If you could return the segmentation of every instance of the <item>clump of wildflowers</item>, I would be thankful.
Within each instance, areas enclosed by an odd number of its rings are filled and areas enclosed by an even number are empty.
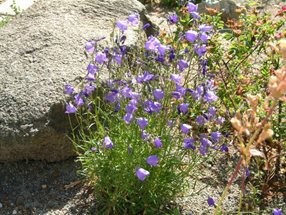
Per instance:
[[[207,73],[207,48],[212,36],[212,26],[200,23],[200,16],[197,11],[197,5],[189,2],[187,6],[193,26],[182,33],[176,42],[183,41],[182,45],[174,45],[155,35],[149,37],[135,49],[128,49],[124,43],[127,37],[125,33],[130,26],[135,27],[139,24],[139,15],[135,13],[130,15],[127,19],[117,21],[115,25],[118,32],[112,42],[115,47],[101,47],[100,42],[103,38],[91,40],[86,43],[85,48],[90,60],[81,91],[77,93],[70,84],[65,86],[65,93],[74,99],[66,105],[66,114],[78,113],[79,118],[77,130],[79,133],[75,141],[83,168],[82,172],[92,183],[102,213],[124,213],[137,214],[141,213],[154,214],[163,208],[189,185],[188,178],[191,173],[205,158],[215,152],[228,152],[223,133],[220,130],[224,121],[216,107],[218,99],[214,82]],[[180,21],[176,14],[169,17],[169,23],[176,24]],[[109,79],[104,79],[103,69],[107,69]],[[199,68],[194,67],[195,63]]]

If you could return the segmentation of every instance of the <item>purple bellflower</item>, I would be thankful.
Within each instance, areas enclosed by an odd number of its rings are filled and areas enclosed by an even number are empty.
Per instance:
[[[144,181],[146,177],[150,175],[150,172],[142,168],[138,168],[136,171],[136,176],[137,176],[139,180]]]
[[[64,94],[71,95],[74,91],[74,89],[71,85],[67,84],[65,85],[64,86],[65,90],[64,88]]]
[[[143,117],[141,117],[137,119],[137,123],[142,130],[144,130],[144,129],[148,124],[148,119]]]
[[[77,111],[76,107],[70,102],[66,105],[66,109],[65,113],[69,114],[74,113]]]
[[[113,147],[113,143],[110,138],[109,136],[105,136],[104,139],[104,144],[105,148],[111,149]]]
[[[128,24],[127,20],[120,20],[116,22],[116,27],[118,27],[123,33],[126,29],[127,31],[128,26],[127,28]]]
[[[159,159],[157,155],[152,155],[148,157],[146,161],[148,165],[149,164],[151,166],[157,166],[159,161]]]
[[[155,148],[162,148],[162,143],[160,139],[161,138],[155,138],[154,143]]]

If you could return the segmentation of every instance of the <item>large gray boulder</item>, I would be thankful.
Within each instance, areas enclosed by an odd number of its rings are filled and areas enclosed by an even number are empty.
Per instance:
[[[142,14],[145,7],[136,0],[39,0],[19,17],[14,19],[5,27],[0,29],[0,156],[0,160],[13,160],[29,159],[53,161],[62,160],[74,155],[72,145],[67,136],[69,125],[67,118],[64,113],[64,104],[63,85],[67,83],[73,83],[81,76],[85,75],[86,64],[83,53],[85,44],[88,39],[107,36],[111,33],[115,19],[124,19],[131,13],[136,11]],[[134,30],[128,33],[129,43],[135,43],[138,35]]]

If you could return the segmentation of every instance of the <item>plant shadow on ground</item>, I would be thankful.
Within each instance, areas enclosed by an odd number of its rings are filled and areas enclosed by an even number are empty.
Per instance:
[[[94,203],[92,195],[88,192],[88,188],[81,182],[79,175],[75,172],[78,168],[79,164],[75,162],[73,158],[64,161],[52,163],[47,163],[43,161],[15,162],[10,162],[0,163],[0,203],[2,204],[2,208],[0,208],[0,214],[5,215],[12,214],[14,210],[19,214],[23,215],[38,214],[83,214],[90,213],[94,210],[92,202]]]

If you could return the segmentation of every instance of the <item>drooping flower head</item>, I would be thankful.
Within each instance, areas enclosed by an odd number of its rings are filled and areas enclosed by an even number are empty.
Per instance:
[[[99,64],[103,64],[103,63],[108,61],[108,59],[106,55],[106,53],[100,52],[98,52],[95,57],[95,62],[97,62]]]
[[[66,109],[65,113],[69,114],[74,113],[77,111],[76,107],[70,102],[66,105]]]
[[[148,119],[144,117],[141,117],[137,119],[137,123],[142,130],[144,130],[144,129],[148,124]]]
[[[217,142],[219,142],[222,136],[223,135],[219,132],[213,132],[212,131],[211,136],[212,141]]]
[[[198,32],[197,32],[193,30],[189,30],[185,33],[185,37],[189,42],[194,43],[195,41],[198,37]]]
[[[84,103],[84,101],[81,94],[79,93],[80,94],[76,94],[74,97],[74,101],[77,107],[82,106]]]
[[[204,33],[211,31],[212,30],[212,26],[207,26],[209,25],[201,24],[203,25],[199,25],[199,28],[200,32],[206,32]]]
[[[283,215],[282,209],[273,209],[272,213],[274,214],[272,215]]]
[[[186,138],[184,139],[184,143],[183,147],[186,149],[191,149],[195,150],[197,148],[192,144],[196,141],[195,140],[194,138]]]
[[[136,176],[137,176],[139,180],[144,181],[146,177],[150,175],[150,172],[142,168],[138,168],[136,171]]]
[[[113,147],[113,143],[110,138],[109,136],[105,136],[104,139],[104,144],[105,148],[111,149]]]
[[[118,27],[121,31],[125,32],[123,31],[127,30],[128,26],[127,28],[128,24],[128,21],[126,20],[120,20],[116,22],[116,27]]]
[[[187,124],[182,124],[181,126],[181,130],[184,134],[188,134],[189,133],[191,128],[193,128],[189,125]]]
[[[197,12],[198,8],[198,5],[195,4],[191,2],[189,2],[186,7],[187,7],[189,13],[193,12]]]
[[[207,202],[209,206],[215,206],[215,202],[213,198],[209,197],[208,198]]]
[[[168,21],[172,24],[176,24],[179,20],[179,18],[177,14],[173,14],[168,16]]]
[[[181,113],[186,114],[188,111],[189,104],[187,103],[183,103],[181,104],[180,104],[178,108],[180,114]]]
[[[85,48],[88,53],[93,53],[94,51],[95,46],[95,42],[90,40],[91,41],[89,41],[85,44]]]
[[[159,159],[157,155],[152,155],[148,157],[146,161],[148,165],[149,164],[151,166],[157,166],[159,161]]]
[[[64,89],[65,87],[64,92],[65,94],[70,95],[74,92],[74,88],[69,84],[65,84],[67,85],[64,85]]]
[[[150,36],[148,39],[148,40],[145,44],[145,49],[151,51],[156,51],[158,46],[161,44],[159,40],[155,37],[154,36]]]
[[[162,148],[162,143],[160,139],[161,138],[155,138],[154,142],[155,148]]]
[[[185,70],[185,69],[189,67],[189,63],[185,60],[179,60],[178,65],[179,69],[181,72]]]
[[[171,74],[171,79],[174,83],[179,85],[181,83],[182,79],[182,77],[180,75],[176,74]]]
[[[129,24],[130,22],[132,26],[138,25],[139,23],[139,14],[138,13],[134,13],[130,15],[129,15],[128,20]]]
[[[217,100],[218,98],[213,91],[209,90],[205,93],[204,98],[204,100],[209,103],[211,103]]]
[[[164,91],[160,89],[156,89],[153,91],[153,95],[156,100],[160,100],[164,98]]]
[[[124,120],[126,124],[130,124],[133,120],[134,119],[134,115],[131,113],[126,113],[123,118],[123,120]]]

